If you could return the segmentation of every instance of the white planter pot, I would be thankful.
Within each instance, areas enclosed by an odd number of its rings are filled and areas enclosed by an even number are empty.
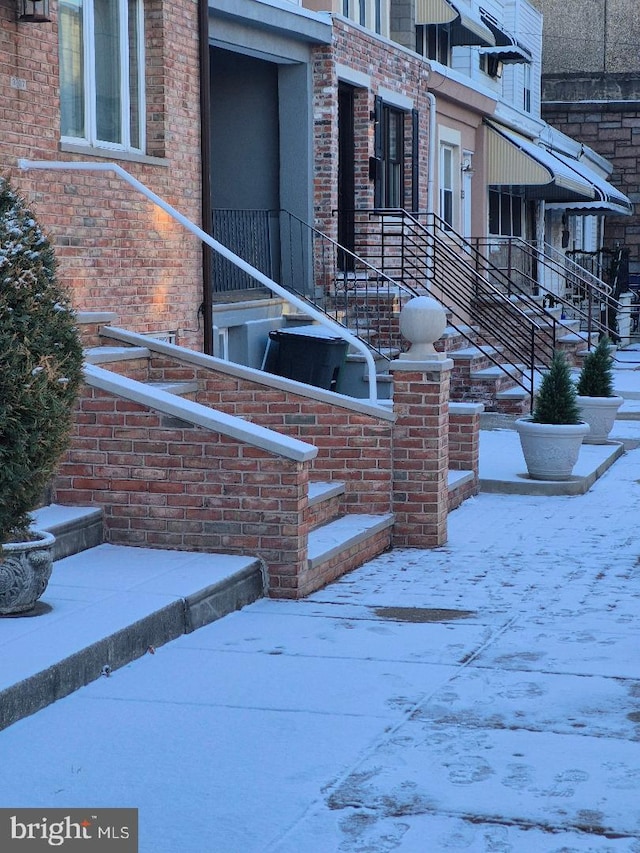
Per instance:
[[[617,396],[611,397],[591,397],[578,395],[577,400],[580,410],[580,416],[590,427],[590,431],[584,442],[591,444],[602,444],[606,443],[613,426],[619,408],[624,401],[622,397]]]
[[[46,589],[52,570],[52,547],[56,538],[48,532],[33,531],[38,538],[28,542],[8,543],[2,546],[2,554],[0,558],[0,615],[10,615],[29,612],[33,608]]]
[[[535,423],[526,417],[515,422],[515,427],[519,434],[522,448],[529,475],[532,479],[560,481],[569,479],[577,460],[582,442],[589,431],[589,426],[585,423],[574,425],[559,425]]]

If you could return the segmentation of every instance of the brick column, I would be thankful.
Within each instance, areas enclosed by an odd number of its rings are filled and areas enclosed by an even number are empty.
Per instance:
[[[390,365],[394,380],[393,401],[397,418],[394,429],[393,454],[393,509],[396,515],[393,544],[397,547],[434,547],[444,544],[447,538],[448,482],[449,389],[453,361],[434,349],[433,342],[439,338],[446,325],[445,313],[439,303],[429,297],[418,297],[409,301],[403,309],[400,319],[401,332],[412,344],[411,348]]]

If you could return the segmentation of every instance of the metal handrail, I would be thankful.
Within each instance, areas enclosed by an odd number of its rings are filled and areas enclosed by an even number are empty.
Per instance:
[[[508,282],[505,276],[484,257],[481,262],[474,249],[434,214],[430,214],[426,224],[403,209],[379,209],[349,212],[356,218],[360,217],[360,227],[357,232],[356,249],[360,257],[376,258],[372,263],[405,285],[409,284],[415,291],[431,295],[442,303],[452,318],[450,325],[465,339],[478,346],[488,360],[533,397],[535,370],[550,363],[556,339],[557,318],[551,313],[546,311],[532,297],[523,300],[533,317],[511,300],[500,285]],[[491,308],[493,329],[488,334],[486,322],[473,317],[472,302],[479,299]],[[528,374],[526,385],[512,369],[522,370],[522,361]],[[495,357],[491,354],[496,345],[511,355]],[[480,327],[469,334],[465,330],[465,325],[474,322]]]
[[[261,284],[293,305],[336,334],[359,351],[364,357],[368,368],[369,400],[372,404],[377,404],[377,384],[375,363],[372,355],[366,344],[343,327],[312,306],[287,290],[213,238],[140,182],[116,163],[99,163],[60,161],[32,161],[25,159],[19,159],[18,164],[21,169],[100,171],[114,172],[211,248]]]
[[[546,243],[539,249],[536,244],[517,237],[493,236],[489,238],[473,240],[476,246],[505,245],[507,250],[507,268],[500,268],[510,281],[513,289],[518,292],[541,292],[554,305],[562,307],[577,320],[586,325],[585,333],[576,332],[591,348],[591,332],[612,335],[612,330],[607,323],[594,314],[594,305],[604,303],[620,310],[620,303],[612,294],[612,288],[592,273],[555,248]],[[558,294],[537,277],[532,276],[523,263],[518,264],[514,257],[517,252],[523,258],[563,280],[572,280],[574,285],[585,294],[586,309],[563,294]],[[520,287],[515,281],[515,275],[524,281],[526,288]]]

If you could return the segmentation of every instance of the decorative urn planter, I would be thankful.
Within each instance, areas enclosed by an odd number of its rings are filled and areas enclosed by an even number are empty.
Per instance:
[[[580,410],[580,416],[582,420],[589,424],[590,431],[584,442],[590,444],[605,444],[612,429],[617,415],[618,410],[624,401],[623,397],[615,396],[605,397],[585,396],[577,395],[576,399]]]
[[[575,466],[584,437],[589,433],[589,425],[585,423],[571,424],[554,424],[533,422],[530,418],[523,418],[515,421],[515,427],[519,434],[522,449],[529,475],[532,479],[560,481],[569,479]]]
[[[0,556],[0,616],[19,614],[31,611],[45,591],[52,571],[52,547],[56,538],[48,532],[33,531],[34,541],[3,544]]]

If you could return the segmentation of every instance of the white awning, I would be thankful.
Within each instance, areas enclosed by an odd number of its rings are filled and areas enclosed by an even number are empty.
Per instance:
[[[451,45],[472,45],[495,46],[496,42],[492,32],[470,7],[466,7],[463,0],[416,0],[416,25],[427,25],[450,24]]]
[[[583,212],[587,214],[595,214],[607,212],[624,215],[631,215],[633,211],[633,206],[628,197],[583,162],[570,157],[554,150],[553,155],[562,162],[592,184],[596,193],[595,201],[564,205],[567,209]]]
[[[487,185],[507,185],[523,187],[525,196],[553,202],[593,201],[598,197],[593,184],[546,149],[527,138],[503,126],[487,121]]]

